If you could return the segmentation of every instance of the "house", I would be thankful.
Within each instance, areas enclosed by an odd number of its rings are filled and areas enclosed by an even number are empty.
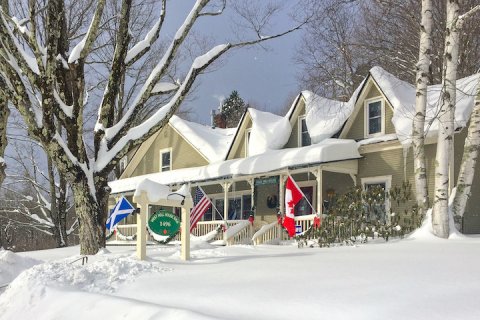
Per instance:
[[[234,225],[246,220],[254,211],[254,239],[263,238],[255,243],[265,242],[279,236],[276,222],[278,211],[283,212],[284,200],[284,182],[291,175],[305,194],[305,198],[295,208],[297,224],[304,230],[310,226],[315,212],[323,213],[326,202],[333,193],[341,194],[354,185],[362,186],[379,185],[387,190],[408,180],[414,188],[413,159],[409,141],[415,104],[415,87],[396,78],[379,67],[374,67],[349,100],[345,102],[322,98],[309,91],[302,91],[296,98],[286,115],[280,116],[250,108],[246,110],[236,129],[211,128],[173,117],[168,125],[140,146],[132,156],[119,180],[110,183],[113,196],[131,195],[140,181],[146,178],[175,187],[187,182],[193,187],[200,186],[214,204],[196,230],[196,234],[204,234],[221,224]],[[474,94],[480,80],[478,74],[458,81],[454,163],[451,175],[455,180],[458,173],[469,116],[474,104]],[[427,158],[429,194],[433,194],[436,121],[432,120],[427,125],[426,154]],[[480,219],[476,213],[480,207],[480,202],[473,196],[469,202],[463,228],[465,233],[480,233]],[[440,86],[429,86],[428,119],[434,119],[440,92]],[[479,178],[475,178],[473,193],[480,191]],[[388,200],[385,205],[388,210]]]

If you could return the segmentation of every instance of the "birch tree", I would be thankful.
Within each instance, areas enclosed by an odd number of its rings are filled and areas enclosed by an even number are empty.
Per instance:
[[[92,10],[85,13],[87,27],[82,35],[76,38],[66,32],[73,19],[67,12],[66,1],[58,0],[28,1],[28,9],[24,16],[14,16],[2,9],[0,25],[0,76],[6,84],[6,96],[19,111],[28,127],[29,135],[41,143],[59,171],[65,175],[73,190],[75,208],[80,227],[79,232],[82,254],[93,254],[105,245],[105,227],[109,191],[106,179],[121,158],[164,126],[186,98],[196,79],[208,66],[232,49],[252,45],[282,36],[300,28],[302,23],[272,35],[266,35],[264,30],[268,25],[270,10],[255,12],[265,13],[263,19],[251,19],[246,25],[250,26],[255,37],[234,42],[219,43],[193,59],[182,78],[174,82],[166,76],[196,23],[202,19],[223,15],[228,1],[196,0],[191,10],[150,72],[148,78],[134,94],[132,99],[125,107],[121,117],[115,120],[115,111],[123,97],[125,83],[121,79],[134,66],[142,63],[144,56],[160,38],[168,9],[166,0],[158,1],[156,21],[138,42],[133,42],[130,27],[135,0],[121,0],[120,15],[113,17],[105,17],[106,0],[90,1]],[[118,26],[114,31],[114,48],[109,68],[105,71],[108,75],[100,101],[91,101],[87,93],[88,69],[96,44],[103,35],[102,22],[106,19],[118,19]],[[96,124],[92,134],[93,145],[91,149],[84,137],[84,111],[87,106],[97,110]],[[151,116],[140,123],[137,118],[150,100],[159,95],[169,97],[164,104],[158,106]],[[18,3],[13,0],[10,5]]]
[[[428,196],[427,173],[425,159],[424,140],[425,142],[425,118],[427,103],[427,88],[429,83],[430,73],[432,41],[431,36],[433,23],[432,14],[432,0],[422,0],[422,16],[420,30],[420,40],[419,59],[416,68],[416,96],[415,117],[413,122],[412,139],[412,143],[414,158],[414,166],[416,193],[416,198],[420,213],[424,213],[425,209],[428,208]]]
[[[475,100],[475,105],[472,111],[469,124],[467,136],[465,142],[459,174],[457,179],[455,197],[454,196],[453,210],[455,221],[460,221],[463,217],[465,212],[467,201],[471,194],[471,187],[472,185],[480,147],[480,82],[477,86],[477,90]],[[471,15],[480,10],[480,6],[470,11]],[[464,19],[469,16],[464,16],[463,19]]]
[[[449,192],[449,171],[451,163],[450,159],[453,151],[454,117],[456,98],[456,86],[458,59],[459,59],[460,33],[466,20],[480,9],[480,4],[461,16],[459,0],[448,0],[446,5],[447,11],[445,47],[442,82],[442,92],[438,117],[439,123],[439,130],[437,144],[435,174],[435,194],[432,217],[433,233],[439,237],[448,238],[449,234],[449,212],[448,208]]]
[[[7,126],[8,118],[9,114],[8,103],[4,89],[2,89],[6,87],[6,84],[0,76],[0,187],[5,177],[6,163],[4,159],[5,155],[5,151],[7,144]],[[0,8],[2,8],[6,12],[8,8],[8,4],[6,0],[1,0],[0,4]]]

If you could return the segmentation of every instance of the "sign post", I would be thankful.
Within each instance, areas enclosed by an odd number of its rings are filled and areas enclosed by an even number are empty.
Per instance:
[[[182,211],[182,215],[181,228],[182,232],[181,237],[182,241],[181,252],[181,258],[188,261],[190,257],[190,239],[189,235],[190,225],[190,210],[193,206],[193,201],[190,194],[190,187],[185,185],[176,192],[171,192],[169,187],[155,182],[145,178],[137,187],[132,200],[140,207],[140,213],[137,217],[137,257],[141,260],[146,259],[146,221],[148,205],[157,205],[167,207],[180,207]],[[169,234],[169,230],[174,230],[174,224],[179,224],[171,216],[169,220],[163,221],[161,226],[158,226],[160,234],[165,232]],[[163,216],[168,218],[168,214],[174,215],[165,211]]]

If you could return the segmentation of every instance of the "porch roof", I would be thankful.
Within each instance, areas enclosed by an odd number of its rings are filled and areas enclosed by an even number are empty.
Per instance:
[[[317,144],[299,148],[292,148],[277,150],[272,150],[265,153],[245,158],[222,161],[204,166],[198,167],[180,169],[164,172],[155,173],[134,177],[109,182],[112,194],[128,192],[135,190],[140,182],[147,178],[153,181],[167,185],[191,182],[199,182],[236,177],[255,175],[259,175],[286,169],[311,165],[318,165],[331,162],[356,159],[361,158],[359,153],[357,144],[354,140],[346,139],[327,139]]]

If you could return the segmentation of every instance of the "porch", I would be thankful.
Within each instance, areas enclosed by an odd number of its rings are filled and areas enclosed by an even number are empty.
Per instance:
[[[293,167],[261,174],[225,177],[204,181],[191,182],[192,195],[195,187],[201,187],[213,204],[192,232],[193,237],[202,237],[214,244],[223,245],[250,244],[254,245],[267,244],[278,244],[282,241],[287,240],[288,236],[279,223],[277,213],[284,213],[285,193],[284,185],[288,176],[292,176],[306,196],[295,208],[295,220],[297,228],[297,232],[301,233],[311,228],[316,213],[323,214],[325,209],[332,194],[345,192],[347,188],[356,184],[357,160],[353,159],[298,167]],[[108,245],[135,243],[137,228],[135,216],[131,216],[123,223],[117,226],[116,233],[107,241]],[[153,235],[147,235],[147,244],[156,244]],[[118,199],[122,195],[131,197],[131,192],[124,192],[114,195]],[[148,211],[148,216],[154,213],[158,208],[151,206]],[[180,185],[176,183],[171,183],[173,188]],[[179,240],[178,236],[173,240]]]

